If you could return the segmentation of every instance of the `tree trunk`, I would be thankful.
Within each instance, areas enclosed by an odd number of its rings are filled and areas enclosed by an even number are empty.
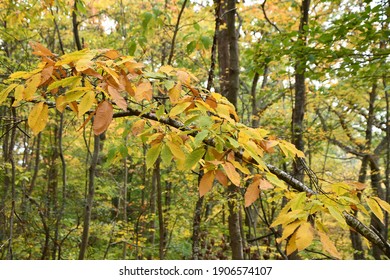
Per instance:
[[[86,252],[88,245],[89,236],[89,232],[93,202],[95,190],[95,181],[94,181],[98,163],[100,147],[100,136],[94,135],[94,148],[91,163],[89,169],[88,193],[87,199],[84,211],[84,218],[82,238],[80,248],[79,256],[79,260],[83,260],[85,258]]]
[[[298,150],[304,151],[304,140],[303,136],[304,128],[304,118],[306,103],[306,87],[305,83],[306,61],[306,56],[303,50],[307,43],[306,30],[308,26],[310,2],[310,0],[303,0],[301,7],[301,15],[299,29],[298,46],[302,49],[297,52],[297,60],[295,63],[295,92],[294,105],[292,115],[292,142]],[[304,170],[300,161],[294,161],[293,168],[293,176],[300,181],[303,182],[304,178]]]

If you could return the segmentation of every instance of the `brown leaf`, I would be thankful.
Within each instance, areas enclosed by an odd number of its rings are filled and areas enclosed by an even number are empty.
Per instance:
[[[204,196],[205,194],[211,190],[215,176],[214,171],[209,171],[203,175],[200,181],[199,186],[199,193],[200,197]]]
[[[30,45],[34,50],[33,54],[40,56],[56,56],[51,51],[39,43],[37,42],[31,42],[33,41],[29,42]]]
[[[118,107],[125,111],[127,110],[127,103],[126,101],[115,88],[109,85],[108,87],[108,91],[115,103]]]
[[[227,187],[228,185],[228,179],[226,175],[223,171],[219,170],[216,170],[215,175],[215,176],[219,183],[220,183],[224,186]]]
[[[99,135],[105,131],[106,131],[112,121],[113,117],[113,108],[111,104],[107,101],[103,101],[98,105],[93,123],[93,130],[95,135]]]
[[[233,164],[229,162],[226,162],[222,164],[222,165],[227,175],[230,180],[234,185],[239,186],[240,184],[240,176],[236,169],[233,165]]]
[[[248,187],[247,189],[244,197],[245,201],[245,207],[249,207],[252,203],[258,199],[260,194],[259,183],[260,181],[256,176],[253,181]]]

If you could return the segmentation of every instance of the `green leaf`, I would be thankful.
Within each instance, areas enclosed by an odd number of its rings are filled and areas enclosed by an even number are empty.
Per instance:
[[[161,158],[164,165],[169,166],[171,163],[173,158],[173,154],[172,153],[167,145],[163,145],[161,151]]]
[[[186,157],[184,167],[187,170],[189,170],[196,166],[202,158],[205,153],[205,149],[202,147],[195,150],[194,150]]]
[[[146,163],[147,169],[148,169],[152,168],[157,159],[160,154],[161,149],[162,145],[163,144],[159,143],[153,146],[147,151],[146,156]]]
[[[196,41],[191,41],[187,46],[186,48],[187,54],[191,54],[195,49],[196,47],[196,43],[197,45]]]
[[[208,135],[209,133],[209,131],[205,130],[203,130],[197,134],[194,139],[194,144],[195,146],[199,146]]]

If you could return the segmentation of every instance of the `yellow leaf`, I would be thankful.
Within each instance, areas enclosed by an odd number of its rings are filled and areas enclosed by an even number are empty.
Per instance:
[[[367,204],[376,217],[383,223],[384,218],[384,214],[383,214],[382,210],[376,200],[375,200],[371,198],[367,198]]]
[[[44,129],[47,123],[48,119],[48,107],[44,102],[40,102],[40,103],[35,104],[30,113],[28,119],[28,124],[29,126],[32,130],[35,135],[36,135]]]
[[[279,243],[286,239],[287,238],[294,233],[294,231],[304,222],[299,220],[300,221],[295,221],[289,224],[283,228],[283,232],[282,237],[278,238],[277,241]]]
[[[174,87],[170,89],[168,95],[172,104],[173,104],[177,103],[180,97],[181,92],[182,88],[182,86],[181,82],[178,82]]]
[[[7,98],[10,92],[18,86],[18,84],[12,84],[10,85],[6,88],[0,92],[0,104],[2,104]]]
[[[95,102],[96,101],[95,97],[95,93],[93,91],[89,91],[84,95],[79,104],[78,111],[78,115],[79,117],[83,115],[85,113],[90,110],[92,106]]]
[[[24,98],[26,101],[30,101],[34,99],[33,97],[41,81],[41,74],[39,73],[34,75],[26,82],[26,87],[24,91]]]
[[[169,113],[169,116],[172,117],[173,117],[181,113],[187,109],[191,104],[191,102],[182,102],[184,103],[180,103],[174,106]]]
[[[56,99],[56,109],[60,112],[62,113],[66,106],[67,106],[67,102],[65,100],[65,96],[62,95],[57,98]]]
[[[377,197],[372,197],[372,199],[374,199],[382,208],[383,209],[389,213],[390,213],[390,204],[383,200]]]
[[[200,197],[204,196],[205,194],[211,190],[215,176],[214,171],[209,171],[203,175],[200,181],[199,186],[199,193]]]
[[[328,252],[332,256],[338,259],[341,259],[341,256],[334,244],[329,238],[326,234],[320,231],[317,231],[319,235],[323,250]]]
[[[180,147],[180,146],[170,141],[167,141],[166,145],[167,145],[174,156],[177,159],[181,161],[184,161],[185,159],[185,154]]]
[[[226,162],[222,164],[222,165],[229,179],[234,185],[239,186],[240,184],[240,176],[236,169],[233,165],[233,164],[229,162]]]
[[[135,94],[134,97],[137,102],[139,102],[146,99],[146,100],[150,101],[152,100],[152,96],[153,90],[151,83],[148,81],[144,81],[137,86],[135,90]]]
[[[159,72],[160,72],[164,73],[168,75],[175,69],[172,66],[168,65],[163,65],[165,66],[161,66],[159,70]]]
[[[291,237],[288,242],[286,250],[287,255],[291,255],[293,253],[297,250],[296,241],[295,243],[296,239],[296,231]]]
[[[314,235],[313,234],[313,230],[309,222],[304,222],[298,229],[296,232],[296,236],[295,241],[296,246],[299,251],[303,250],[308,247],[312,243]]]
[[[295,210],[285,213],[281,212],[278,217],[274,220],[270,226],[271,227],[275,227],[279,225],[285,225],[290,223],[307,215],[305,211],[301,209],[297,209],[299,210]]]
[[[112,121],[113,115],[113,108],[111,104],[107,101],[103,101],[98,105],[93,123],[93,130],[95,135],[99,135],[105,131],[106,131]]]
[[[245,193],[244,199],[245,201],[245,207],[248,207],[255,201],[259,198],[260,192],[259,185],[261,180],[259,176],[255,176],[252,182],[248,187]]]
[[[14,95],[15,99],[15,100],[12,105],[14,107],[20,106],[19,105],[20,103],[23,99],[24,86],[22,85],[18,85],[15,89]]]

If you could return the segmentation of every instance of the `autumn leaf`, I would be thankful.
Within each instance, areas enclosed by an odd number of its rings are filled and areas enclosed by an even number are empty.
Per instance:
[[[381,207],[383,209],[389,213],[390,213],[390,204],[383,200],[377,197],[372,197],[372,199],[374,199]]]
[[[18,86],[18,84],[12,84],[10,85],[6,88],[0,92],[0,104],[2,104],[7,98],[10,92]]]
[[[145,124],[145,120],[141,119],[139,120],[134,123],[133,122],[132,128],[132,132],[133,136],[137,136],[138,135],[144,130]]]
[[[80,117],[88,111],[90,110],[92,106],[96,101],[95,97],[95,93],[93,91],[89,91],[84,95],[79,104],[78,111],[78,117]]]
[[[30,101],[34,99],[34,95],[41,81],[41,74],[39,73],[34,75],[26,82],[26,87],[24,91],[24,98],[26,101]]]
[[[149,81],[145,80],[136,87],[134,97],[137,102],[139,102],[146,99],[146,100],[150,101],[152,100],[152,96],[153,90],[151,83]]]
[[[271,183],[264,179],[261,179],[259,185],[259,189],[262,190],[266,190],[273,189],[274,187]]]
[[[173,107],[169,113],[169,116],[172,117],[173,117],[181,113],[187,109],[191,104],[191,102],[182,102],[184,103],[180,103]]]
[[[20,102],[23,100],[24,86],[22,85],[18,85],[15,89],[14,95],[15,99],[15,100],[12,105],[14,107],[19,106]]]
[[[376,217],[383,223],[384,218],[384,214],[383,214],[382,210],[377,202],[377,201],[372,198],[366,198],[367,204]]]
[[[105,101],[107,100],[103,101],[98,105],[93,123],[93,130],[95,135],[99,135],[106,131],[112,121],[113,115],[113,108],[111,104],[107,101]]]
[[[110,59],[112,59],[113,60],[118,58],[119,56],[120,58],[120,53],[119,55],[118,51],[114,50],[109,50],[103,54]]]
[[[206,172],[202,177],[199,184],[199,193],[200,197],[203,197],[206,193],[210,191],[213,185],[213,183],[215,176],[214,171],[211,170],[211,171]]]
[[[180,147],[180,146],[175,143],[171,142],[172,141],[167,141],[166,145],[167,145],[174,156],[177,159],[181,161],[185,161],[186,157],[185,154]]]
[[[222,164],[222,165],[229,179],[234,185],[239,186],[240,184],[240,176],[236,169],[233,165],[233,164],[229,162],[226,162]]]
[[[56,56],[52,52],[41,44],[40,43],[31,41],[29,44],[33,49],[35,51],[32,53],[38,56]]]
[[[295,243],[296,239],[296,232],[294,232],[294,233],[288,241],[286,249],[286,253],[287,255],[291,255],[293,253],[297,250],[296,241]]]
[[[224,186],[227,187],[228,185],[228,179],[226,175],[223,171],[219,170],[216,170],[215,172],[215,176],[219,183]]]
[[[108,87],[108,91],[115,103],[118,107],[125,111],[127,111],[127,104],[126,100],[122,97],[118,91],[118,90],[113,87],[109,85]]]
[[[180,97],[181,92],[182,88],[181,82],[178,82],[174,87],[169,90],[168,95],[172,104],[173,104],[177,103]]]
[[[258,199],[260,194],[259,184],[261,179],[259,177],[255,177],[253,180],[253,181],[248,187],[245,193],[244,199],[245,201],[245,207],[249,207],[252,203]]]
[[[284,227],[283,228],[283,233],[281,237],[276,239],[279,244],[281,242],[287,238],[294,233],[297,228],[304,222],[300,220],[296,221],[295,221],[289,224]]]
[[[308,247],[312,243],[314,235],[313,233],[313,229],[310,224],[311,223],[305,222],[297,229],[296,234],[295,242],[296,248],[300,251],[301,251]]]
[[[323,250],[328,252],[332,256],[338,259],[341,259],[341,256],[334,244],[329,238],[326,234],[320,231],[316,231],[319,235]]]
[[[40,102],[40,103],[35,104],[30,113],[28,119],[28,124],[29,126],[32,130],[35,135],[36,135],[43,130],[46,126],[48,119],[48,106],[44,102]]]

